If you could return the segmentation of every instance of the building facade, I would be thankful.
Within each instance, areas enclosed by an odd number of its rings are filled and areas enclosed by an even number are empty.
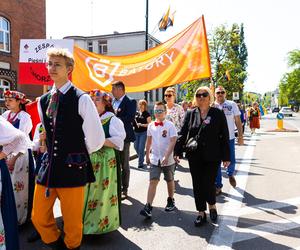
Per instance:
[[[136,32],[121,33],[115,32],[113,34],[94,36],[68,36],[63,39],[73,39],[76,45],[84,49],[94,53],[107,55],[112,56],[118,56],[132,54],[144,51],[145,49],[145,31],[140,31]],[[146,97],[149,104],[149,107],[151,110],[155,102],[163,100],[163,89],[156,89],[150,91],[144,92],[128,93],[129,97],[136,99],[137,101]],[[152,48],[160,44],[161,42],[149,34],[148,37],[148,49]]]
[[[18,85],[18,75],[19,53],[20,39],[46,39],[46,11],[45,0],[33,0],[29,1],[15,0],[1,0],[0,3],[0,113],[2,113],[4,109],[4,104],[3,91],[6,89],[18,90],[26,94],[29,99],[31,99],[42,94],[42,86],[32,85]]]

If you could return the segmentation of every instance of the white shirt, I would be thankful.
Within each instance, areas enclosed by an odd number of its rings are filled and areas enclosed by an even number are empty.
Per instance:
[[[33,151],[39,151],[40,143],[40,128],[42,124],[41,122],[37,124],[35,130],[33,138]]]
[[[18,129],[25,133],[28,137],[29,139],[29,134],[31,131],[33,126],[32,122],[31,117],[28,113],[22,110],[16,116],[14,120],[19,119],[20,121],[19,127]],[[14,117],[16,113],[10,112],[12,111],[7,110],[1,115],[7,120],[10,113],[11,113],[10,117]]]
[[[89,154],[98,150],[102,147],[105,141],[105,135],[96,107],[89,95],[85,94],[80,96],[78,104],[78,114],[82,117],[83,121],[82,127],[85,137],[85,143]],[[63,94],[66,94],[69,89],[74,85],[69,81],[58,90]],[[38,110],[40,118],[43,124],[44,124],[41,106],[39,99],[38,106]],[[54,84],[51,90],[51,94],[57,90]]]
[[[11,154],[11,153],[15,155],[19,153],[25,153],[27,150],[29,146],[30,141],[26,137],[25,133],[17,129],[11,124],[2,117],[0,115],[0,143],[3,147],[2,151],[7,155]]]
[[[221,104],[220,104],[216,102],[214,104],[215,107],[218,108],[223,111],[226,117],[229,133],[230,140],[234,139],[235,137],[235,116],[240,116],[240,112],[238,107],[236,103],[234,101],[226,100],[225,101],[225,102]]]
[[[110,117],[112,117],[110,121],[109,127],[109,131],[110,137],[108,138],[107,139],[115,145],[119,151],[122,151],[124,146],[124,141],[126,137],[126,134],[123,122],[112,113],[110,112],[106,112],[100,117],[101,119],[101,121],[106,119]]]
[[[112,102],[113,108],[115,111],[116,113],[118,109],[125,96],[125,94],[117,100],[115,97],[113,100],[113,104]]]
[[[163,126],[155,126],[155,122],[151,122],[148,126],[147,132],[147,136],[151,136],[152,138],[151,152],[150,159],[151,164],[156,165],[158,165],[158,160],[162,161],[168,148],[170,144],[170,138],[175,137],[177,137],[177,131],[175,125],[171,122],[167,120],[163,120]],[[175,163],[173,156],[173,154],[172,153],[169,157],[167,165],[171,165]]]

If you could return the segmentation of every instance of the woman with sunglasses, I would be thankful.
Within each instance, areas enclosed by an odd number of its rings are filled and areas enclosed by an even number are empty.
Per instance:
[[[194,197],[198,215],[194,222],[196,226],[202,226],[206,221],[206,203],[208,203],[211,222],[216,222],[218,216],[216,208],[215,181],[219,164],[223,162],[224,167],[228,167],[230,158],[229,149],[229,136],[225,114],[220,110],[211,106],[214,100],[211,91],[208,87],[202,86],[197,89],[194,96],[194,109],[188,111],[186,116],[176,144],[175,151],[176,159],[178,162],[178,156],[181,156],[185,149],[185,145],[188,140],[199,135],[197,141],[198,145],[195,151],[186,151],[186,157],[189,163],[190,171],[192,177]]]
[[[183,124],[185,113],[182,107],[179,105],[175,103],[176,92],[174,87],[168,87],[165,92],[164,97],[164,98],[166,102],[167,111],[166,120],[172,121],[175,126],[178,133],[179,132]]]

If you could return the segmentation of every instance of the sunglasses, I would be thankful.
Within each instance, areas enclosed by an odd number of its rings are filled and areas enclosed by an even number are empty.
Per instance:
[[[172,94],[165,94],[164,96],[169,98],[173,96]]]
[[[217,95],[221,94],[225,94],[225,91],[219,91],[221,92],[216,92]]]
[[[207,92],[203,92],[205,93],[197,93],[195,96],[198,98],[204,97],[208,97],[209,95],[209,93]]]
[[[165,110],[161,109],[156,109],[155,108],[154,113],[159,114],[161,114],[165,112]]]

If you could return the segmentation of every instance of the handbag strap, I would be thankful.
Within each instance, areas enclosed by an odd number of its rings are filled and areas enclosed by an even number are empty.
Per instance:
[[[200,134],[204,126],[204,120],[206,120],[206,118],[204,119],[203,120],[196,136],[195,137],[196,140],[198,140],[200,136]],[[194,113],[191,113],[191,115],[189,125],[189,129],[187,137],[186,142],[189,140],[189,136],[192,125],[191,126],[192,118],[192,114]],[[201,119],[201,114],[200,116],[200,121]],[[207,114],[208,116],[208,112],[209,112],[208,110]]]

